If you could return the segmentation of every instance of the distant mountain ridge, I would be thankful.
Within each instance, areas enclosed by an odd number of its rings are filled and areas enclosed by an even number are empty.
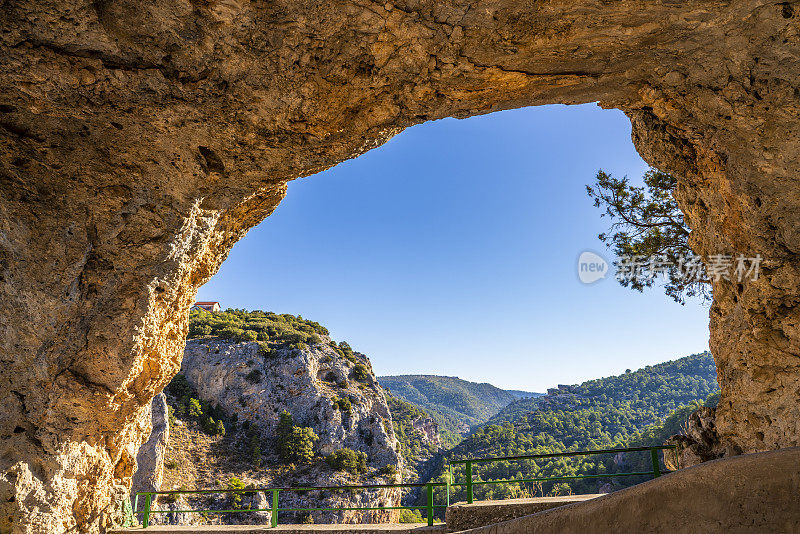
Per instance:
[[[470,427],[484,423],[510,403],[520,398],[520,393],[528,395],[528,392],[510,392],[487,383],[479,383],[463,380],[457,377],[432,375],[398,375],[377,377],[381,386],[388,389],[394,396],[420,407],[431,415],[444,430],[460,434],[468,433]]]

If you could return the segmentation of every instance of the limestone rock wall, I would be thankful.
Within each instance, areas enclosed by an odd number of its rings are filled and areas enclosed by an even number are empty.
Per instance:
[[[389,411],[383,393],[373,373],[369,372],[365,379],[357,380],[352,373],[356,364],[341,356],[325,342],[307,346],[303,349],[276,348],[266,357],[259,353],[259,345],[255,342],[238,343],[214,339],[188,340],[181,371],[201,398],[220,406],[230,415],[237,414],[239,421],[249,421],[257,426],[265,439],[274,439],[280,413],[285,410],[292,414],[295,425],[311,427],[319,438],[316,447],[320,454],[326,455],[345,447],[366,453],[369,467],[377,470],[391,464],[398,472],[402,471],[402,462]],[[350,400],[351,410],[344,411],[335,405],[337,398]],[[357,356],[362,364],[371,367],[369,360],[363,356]]]
[[[766,260],[761,279],[754,282],[717,281],[711,317],[711,343],[722,389],[715,427],[731,453],[797,445],[800,434],[798,407],[800,205],[798,111],[800,64],[798,3],[755,0],[648,2],[585,0],[462,0],[316,1],[11,0],[0,4],[0,325],[0,411],[0,530],[18,532],[99,531],[115,485],[130,486],[136,451],[150,430],[139,427],[142,412],[180,366],[188,310],[198,288],[215,272],[236,240],[270,213],[281,200],[288,180],[311,174],[373,148],[410,125],[446,116],[461,117],[527,105],[592,102],[624,110],[632,120],[634,141],[647,162],[681,177],[677,195],[693,230],[692,245],[698,253],[760,253]]]
[[[139,449],[136,456],[136,469],[132,479],[131,494],[132,498],[137,492],[160,491],[163,475],[165,450],[169,439],[168,407],[165,393],[160,393],[154,397],[149,410],[145,412],[145,417],[150,417],[152,430],[147,440]]]

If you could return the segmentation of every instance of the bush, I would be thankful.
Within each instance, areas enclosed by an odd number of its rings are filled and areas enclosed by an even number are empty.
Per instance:
[[[258,332],[257,332],[253,330],[245,330],[242,335],[239,339],[239,340],[244,341],[256,341],[258,338]]]
[[[257,468],[261,465],[262,460],[260,443],[260,439],[256,428],[252,425],[248,425],[247,430],[248,448],[252,465]]]
[[[379,471],[379,475],[394,477],[397,473],[397,469],[395,465],[391,464],[387,464],[387,465],[380,469]]]
[[[294,425],[291,414],[284,410],[281,414],[277,429],[278,441],[278,451],[281,458],[285,461],[304,463],[310,463],[314,457],[314,443],[319,439],[311,427],[299,427]]]
[[[222,420],[217,420],[213,428],[213,435],[220,436],[224,436],[226,432],[225,427]]]
[[[367,380],[370,374],[368,369],[363,363],[359,363],[354,366],[352,373],[354,378],[359,381],[363,381]]]
[[[352,408],[352,404],[349,398],[342,398],[334,397],[332,400],[333,406],[337,409],[343,412],[350,412]]]
[[[247,374],[245,378],[250,382],[254,384],[260,383],[262,379],[262,372],[256,369],[251,371]]]
[[[166,389],[169,394],[178,399],[185,397],[192,397],[195,393],[193,389],[186,378],[183,374],[177,374],[168,385]]]
[[[424,520],[421,514],[420,510],[412,510],[404,509],[400,511],[399,523],[423,523]]]
[[[203,411],[199,400],[195,398],[189,398],[187,405],[187,412],[189,416],[195,417],[199,417],[203,415]]]
[[[261,341],[257,344],[259,345],[258,354],[265,358],[270,357],[273,353],[273,349],[265,342]]]
[[[342,448],[329,455],[326,459],[329,466],[333,469],[339,471],[346,471],[354,474],[363,473],[367,471],[366,463],[367,459],[367,455],[363,452],[357,451],[347,448]]]
[[[224,339],[232,339],[237,340],[241,338],[244,334],[244,330],[240,328],[233,326],[227,326],[218,331],[218,336]]]
[[[241,509],[242,498],[243,492],[238,492],[229,494],[231,507],[234,509]],[[246,487],[243,481],[237,477],[232,477],[229,481],[228,485],[230,489],[245,489]]]
[[[168,459],[164,461],[164,466],[169,469],[175,469],[179,466],[177,460],[173,459]]]

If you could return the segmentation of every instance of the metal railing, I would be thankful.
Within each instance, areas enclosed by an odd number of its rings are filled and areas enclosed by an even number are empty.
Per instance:
[[[447,482],[453,481],[453,474],[452,470],[454,465],[465,464],[465,482],[460,484],[448,483],[448,505],[451,486],[466,486],[467,503],[472,504],[474,500],[474,486],[478,485],[499,484],[526,483],[589,479],[634,476],[650,476],[656,477],[662,476],[658,454],[658,450],[675,450],[675,465],[678,466],[678,458],[676,446],[652,446],[650,447],[641,447],[606,449],[527,455],[449,460]],[[480,481],[473,481],[473,465],[505,461],[531,460],[552,458],[635,452],[650,451],[652,471],[621,473],[611,473],[576,475],[553,477],[541,477],[514,479],[503,479]]]
[[[429,526],[433,526],[434,510],[448,507],[444,504],[435,505],[433,488],[437,486],[446,486],[445,482],[435,483],[422,483],[357,485],[260,488],[197,490],[180,490],[137,493],[134,498],[133,511],[134,515],[143,514],[142,527],[147,528],[150,524],[150,518],[152,514],[165,513],[205,513],[209,514],[224,513],[271,512],[271,527],[277,527],[279,512],[345,511],[419,510],[427,510],[427,521]],[[334,492],[343,491],[385,489],[389,488],[426,488],[427,501],[425,505],[415,506],[342,507],[334,507],[282,508],[278,506],[280,492],[330,491]],[[258,509],[254,508],[238,508],[223,510],[190,509],[184,510],[156,510],[152,508],[154,496],[162,495],[203,494],[251,494],[260,492],[271,493],[271,507]],[[144,496],[143,510],[138,509],[139,495]]]
[[[200,490],[182,490],[147,492],[139,492],[134,496],[133,509],[134,516],[142,515],[142,528],[149,527],[152,514],[183,513],[199,513],[210,514],[260,512],[271,512],[271,527],[277,527],[279,512],[348,511],[417,510],[427,510],[427,525],[434,526],[434,510],[449,507],[453,487],[466,487],[467,503],[474,503],[474,487],[480,485],[526,483],[636,476],[662,476],[658,454],[660,450],[675,450],[676,467],[678,462],[677,449],[673,446],[654,446],[554,453],[544,454],[450,460],[447,467],[446,482],[357,485],[264,488],[236,488]],[[483,480],[474,481],[473,465],[505,461],[529,460],[636,452],[649,451],[652,464],[652,471],[621,473],[610,473],[512,479]],[[279,508],[279,495],[283,492],[335,491],[346,491],[385,489],[390,488],[425,488],[426,504],[415,506],[339,507]],[[258,492],[271,494],[271,506],[267,508],[235,508],[223,510],[192,509],[182,510],[157,510],[152,507],[154,499],[161,495],[177,497],[186,494],[253,494]],[[453,481],[453,466],[461,464],[465,465],[465,481],[457,483]],[[435,504],[434,499],[434,487],[446,487],[446,504]],[[139,496],[144,496],[143,509],[138,510]]]

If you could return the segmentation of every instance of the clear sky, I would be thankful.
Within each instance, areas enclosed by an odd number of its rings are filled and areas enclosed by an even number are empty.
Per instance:
[[[547,106],[502,112],[463,120],[445,119],[410,128],[379,148],[319,174],[290,183],[287,197],[273,214],[237,244],[217,275],[199,291],[198,300],[219,300],[223,307],[258,309],[300,315],[326,325],[335,340],[345,340],[370,357],[377,374],[446,374],[507,388],[541,391],[550,386],[611,375],[708,349],[708,308],[698,303],[675,304],[659,288],[641,293],[620,287],[612,277],[586,286],[577,279],[577,256],[587,249],[613,259],[596,235],[608,226],[584,191],[598,170],[639,179],[647,168],[630,141],[630,122],[621,112],[588,106]]]

